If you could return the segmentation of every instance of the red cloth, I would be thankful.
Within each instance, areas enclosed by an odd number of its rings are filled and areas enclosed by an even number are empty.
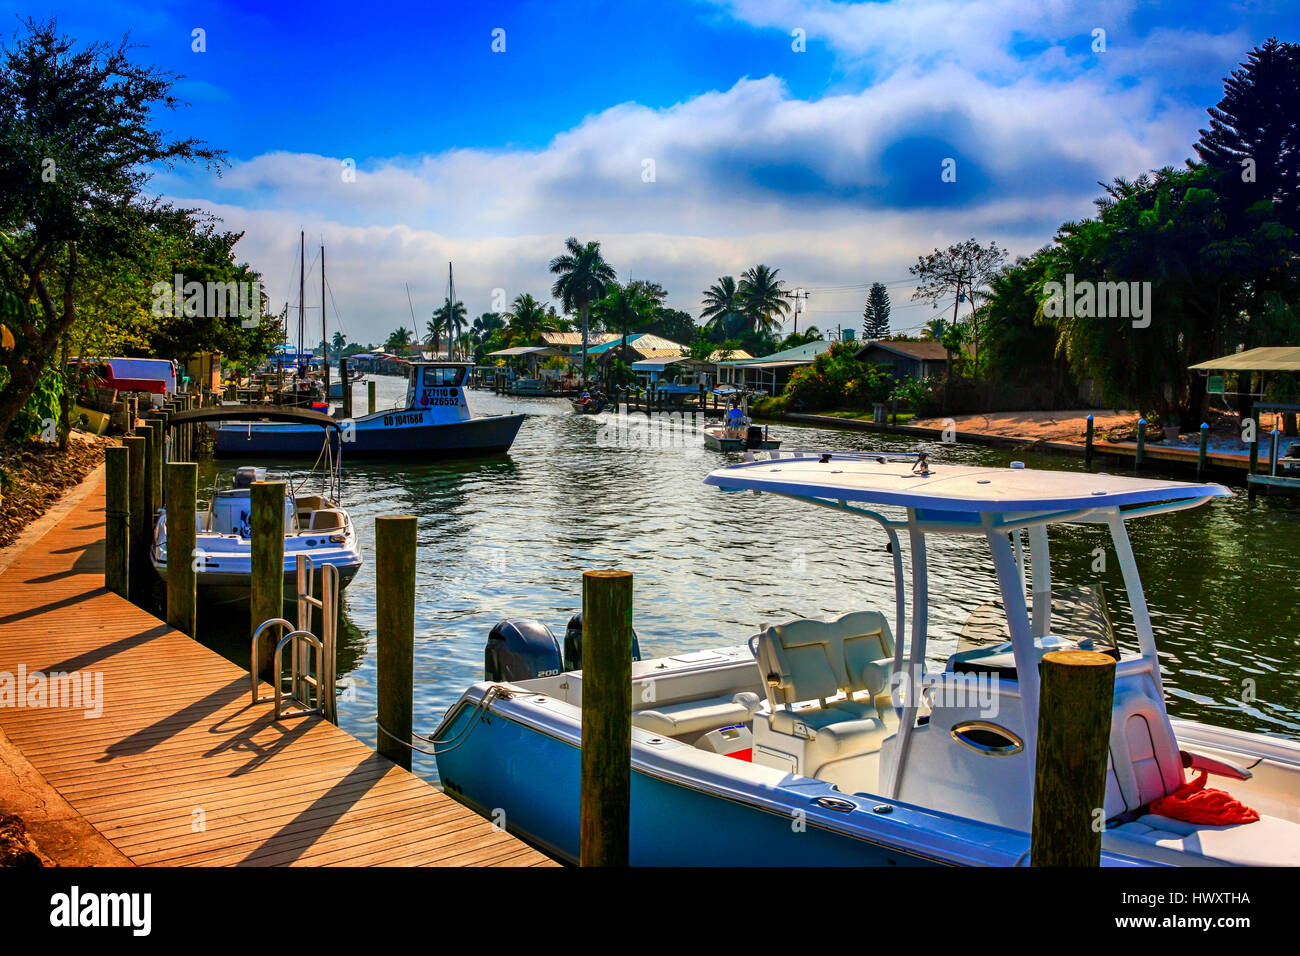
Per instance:
[[[1259,820],[1259,813],[1244,805],[1224,791],[1206,787],[1208,773],[1201,771],[1195,780],[1186,783],[1174,793],[1153,801],[1150,807],[1151,813],[1198,825],[1227,825],[1249,823]]]

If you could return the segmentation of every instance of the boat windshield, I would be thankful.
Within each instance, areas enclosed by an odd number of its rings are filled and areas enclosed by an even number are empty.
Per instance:
[[[445,366],[426,366],[421,369],[422,387],[451,387],[461,385],[467,370],[463,367]]]

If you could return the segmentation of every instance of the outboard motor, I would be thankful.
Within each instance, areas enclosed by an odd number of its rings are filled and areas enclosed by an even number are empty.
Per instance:
[[[264,480],[266,476],[266,467],[242,466],[237,468],[234,477],[233,487],[237,489],[244,489],[251,488],[252,482]]]
[[[486,680],[514,682],[555,675],[562,672],[562,665],[560,644],[552,632],[544,623],[530,619],[501,621],[491,630],[484,654]]]
[[[565,671],[581,670],[582,664],[583,626],[581,611],[571,617],[566,628],[564,647],[564,667]],[[641,661],[638,638],[634,629],[632,635],[632,661]]]
[[[751,424],[747,427],[746,444],[746,449],[761,449],[764,442],[763,427]]]

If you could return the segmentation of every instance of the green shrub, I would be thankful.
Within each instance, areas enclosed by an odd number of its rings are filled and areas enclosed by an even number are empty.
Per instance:
[[[856,347],[846,343],[837,343],[815,358],[812,363],[797,370],[793,373],[783,396],[790,410],[805,411],[817,411],[829,409],[867,409],[872,403],[886,400],[893,390],[894,382],[889,372],[873,364],[860,362],[856,357]]]
[[[32,394],[19,412],[14,416],[6,432],[6,436],[12,440],[19,440],[39,438],[47,420],[59,421],[62,395],[64,388],[64,380],[56,368],[49,367],[42,373]]]

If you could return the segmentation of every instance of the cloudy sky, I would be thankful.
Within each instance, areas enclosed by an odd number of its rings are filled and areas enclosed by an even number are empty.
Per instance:
[[[717,278],[763,261],[811,292],[806,320],[823,328],[860,324],[866,286],[877,279],[891,286],[895,329],[916,328],[932,315],[930,305],[911,304],[907,268],[921,252],[972,236],[1025,254],[1047,242],[1060,222],[1089,214],[1099,182],[1185,161],[1228,72],[1269,34],[1295,41],[1300,17],[1295,3],[1139,3],[1128,0],[898,0],[857,4],[827,0],[646,0],[543,2],[173,2],[60,0],[59,26],[80,39],[117,39],[129,31],[141,57],[185,76],[177,90],[191,105],[162,119],[166,128],[227,149],[230,165],[218,176],[201,169],[161,173],[154,188],[179,203],[206,208],[246,234],[237,251],[264,275],[274,305],[296,298],[298,230],[306,230],[309,266],[325,243],[332,300],[328,314],[356,342],[379,342],[399,323],[411,324],[406,285],[421,327],[446,290],[447,261],[454,261],[458,295],[474,316],[521,292],[549,296],[547,263],[568,235],[598,240],[622,280],[645,277],[667,287],[672,305],[697,314],[701,290]],[[49,16],[51,6],[0,0],[23,15]]]

